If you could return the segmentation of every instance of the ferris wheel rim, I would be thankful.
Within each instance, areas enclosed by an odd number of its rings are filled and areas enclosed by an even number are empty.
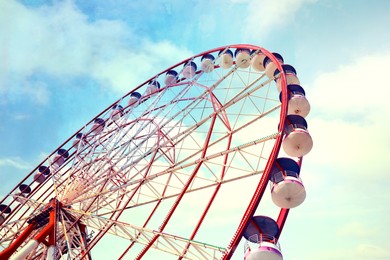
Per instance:
[[[256,49],[265,54],[275,63],[280,72],[280,76],[282,83],[282,100],[280,110],[281,111],[279,120],[280,122],[278,132],[282,132],[285,121],[287,110],[286,78],[280,63],[273,55],[273,54],[262,48],[253,45],[241,44],[234,44],[213,49],[196,55],[186,59],[170,67],[153,77],[145,81],[109,106],[85,125],[89,125],[105,113],[110,110],[111,107],[119,103],[123,99],[127,97],[132,93],[138,90],[157,77],[164,74],[170,70],[188,62],[196,58],[198,58],[207,54],[231,48],[243,48]],[[246,213],[244,214],[242,222],[248,222],[250,216],[252,216],[266,186],[270,169],[274,161],[277,156],[283,136],[279,133],[276,137],[275,145],[269,158],[268,159],[267,164],[258,187],[262,192],[258,195],[259,197],[257,203],[253,202],[249,205]],[[30,177],[41,166],[60,149],[70,142],[73,138],[86,127],[83,127],[68,139],[39,164],[34,170],[21,181],[10,193],[15,192],[20,185]],[[246,223],[240,224],[236,235],[229,246],[224,257],[230,257],[242,236],[239,230],[241,227],[242,231]],[[279,215],[286,217],[281,217],[281,221],[285,221],[288,214],[284,213]],[[4,198],[1,203],[5,200]]]

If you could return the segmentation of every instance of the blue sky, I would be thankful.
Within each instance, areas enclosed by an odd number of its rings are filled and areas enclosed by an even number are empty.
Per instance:
[[[390,107],[387,77],[390,64],[389,1],[337,0],[246,0],[136,1],[118,0],[78,1],[0,0],[0,112],[0,177],[1,183],[0,194],[4,194],[71,135],[119,97],[158,72],[192,55],[220,46],[236,43],[254,44],[279,53],[295,67],[313,109],[308,118],[309,128],[314,140],[314,149],[304,160],[302,175],[308,195],[304,204],[291,212],[281,239],[283,253],[286,259],[390,259],[390,243],[388,237],[390,230],[389,154],[390,138],[387,133]]]

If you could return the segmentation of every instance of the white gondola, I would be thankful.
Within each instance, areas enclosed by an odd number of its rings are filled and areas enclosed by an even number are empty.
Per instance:
[[[283,257],[281,253],[280,248],[276,245],[272,243],[267,242],[263,242],[259,244],[259,247],[253,249],[249,249],[246,253],[244,259],[247,260],[283,260]]]
[[[0,204],[0,225],[5,221],[6,217],[6,215],[10,214],[11,213],[11,209],[8,205],[2,204]]]
[[[128,106],[130,107],[134,107],[138,104],[141,97],[141,94],[137,92],[134,92],[130,94],[130,97],[128,101]]]
[[[299,115],[303,117],[305,117],[309,114],[310,110],[310,104],[306,98],[304,89],[299,85],[292,84],[287,86],[288,94],[288,109],[287,114],[290,115]],[[279,98],[281,101],[282,97],[281,92]]]
[[[22,194],[29,194],[31,191],[31,187],[29,185],[25,184],[22,184],[19,186],[20,194],[24,195]]]
[[[52,166],[57,169],[58,168],[64,164],[65,160],[65,158],[60,155],[55,155],[55,157],[54,157]]]
[[[178,73],[174,70],[169,70],[166,74],[164,81],[164,84],[167,86],[172,85],[177,83],[178,79]]]
[[[298,78],[295,74],[286,74],[286,84],[288,85],[293,84],[300,85],[300,82]],[[277,89],[280,93],[282,88],[281,85],[281,79],[279,78],[278,79],[277,77],[276,82]]]
[[[119,119],[123,114],[123,107],[121,105],[117,105],[117,104],[113,106],[110,114],[111,119],[115,121]]]
[[[305,117],[309,114],[310,110],[310,104],[307,99],[304,95],[295,94],[291,96],[288,103],[288,113],[289,115],[294,114],[299,115],[303,117]]]
[[[205,54],[201,59],[201,70],[205,72],[205,73],[209,73],[213,71],[214,69],[214,60],[215,60],[214,56],[210,54]]]
[[[47,177],[43,174],[39,172],[36,172],[33,177],[34,181],[40,184],[44,182],[46,178]]]
[[[40,184],[41,183],[43,183],[48,175],[50,174],[50,168],[46,166],[41,166],[37,169],[39,170],[34,174],[33,178],[34,180],[35,181]]]
[[[39,167],[38,170],[39,172],[46,176],[48,176],[50,173],[50,168],[46,166],[43,166],[43,165]]]
[[[289,155],[293,157],[301,157],[309,153],[312,148],[313,144],[313,143],[312,139],[308,131],[304,129],[295,128],[291,133],[287,135],[283,141],[283,148],[285,152]]]
[[[2,204],[0,204],[0,225],[5,221],[6,217],[6,215],[10,214],[11,213],[11,209],[8,205]]]
[[[275,70],[277,69],[276,65],[269,57],[265,57],[263,62],[265,70],[265,73],[271,80],[274,76]],[[273,53],[274,57],[279,61],[279,63],[283,64],[284,61],[282,56],[281,55],[277,53]]]
[[[185,79],[190,79],[194,77],[196,73],[197,67],[197,66],[194,62],[190,61],[192,62],[187,62],[184,66],[183,71],[182,69],[182,74]]]
[[[145,92],[144,96],[148,98],[153,94],[157,92],[160,88],[160,83],[157,81],[154,80],[150,81]]]
[[[233,55],[232,51],[228,49],[224,52],[222,51],[219,53],[220,57],[220,59],[219,64],[221,68],[226,69],[230,68],[233,64]]]
[[[245,68],[244,69],[249,67],[251,63],[251,59],[250,50],[248,49],[236,49],[235,54],[236,59],[236,63],[237,67],[241,68]]]
[[[8,205],[2,204],[0,204],[0,213],[5,214],[9,214],[13,211],[11,209]]]
[[[313,146],[313,142],[311,137],[307,129],[307,125],[306,120],[302,117],[298,115],[287,115],[286,125],[284,130],[285,134],[282,145],[284,150],[289,156],[296,157],[301,157],[309,153]]]
[[[77,148],[79,145],[81,141],[81,145],[83,145],[83,141],[82,143],[83,138],[83,134],[81,133],[77,133],[74,140],[73,139],[72,146]]]
[[[305,188],[299,176],[300,170],[299,166],[293,159],[289,158],[278,158],[273,166],[271,170],[270,177],[270,181],[272,182],[271,195],[274,204],[281,208],[293,208],[298,206],[303,203],[306,197],[306,193]]]
[[[306,193],[305,188],[302,182],[299,178],[294,177],[286,176],[283,181],[278,183],[274,184],[271,190],[272,199],[275,204],[276,205],[281,208],[293,208],[298,206],[303,203],[306,197]]]
[[[260,52],[254,56],[251,60],[252,68],[256,71],[261,72],[265,70],[263,62],[265,57],[267,57],[262,53]]]
[[[56,169],[63,165],[66,159],[68,158],[69,154],[67,150],[65,149],[59,149],[53,160],[52,166]]]
[[[101,118],[97,118],[94,120],[94,124],[92,125],[91,132],[95,134],[100,134],[103,130],[105,126],[105,120]]]
[[[244,260],[283,260],[283,258],[279,244],[276,238],[277,233],[278,235],[279,229],[278,224],[272,219],[266,216],[254,216],[244,231],[243,236],[247,239]],[[249,245],[248,242],[256,245],[252,249]]]
[[[290,65],[286,64],[283,64],[282,67],[286,77],[286,84],[289,85],[296,84],[294,85],[299,85],[300,83],[299,79],[298,79],[296,71],[294,67]],[[281,78],[282,77],[278,77],[279,73],[279,69],[275,69],[274,74],[275,79],[276,77],[276,83],[277,89],[280,93],[282,89]]]

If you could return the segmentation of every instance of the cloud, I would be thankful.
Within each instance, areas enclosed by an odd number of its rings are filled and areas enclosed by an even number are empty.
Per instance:
[[[50,93],[49,93],[47,85],[43,82],[42,81],[39,81],[35,82],[31,82],[28,88],[25,89],[25,94],[29,95],[35,104],[42,105],[48,103],[48,101],[50,97]]]
[[[14,116],[14,120],[18,121],[22,121],[27,120],[31,117],[30,115],[22,114],[18,114]]]
[[[304,158],[301,174],[308,194],[303,206],[289,216],[288,225],[296,225],[300,236],[300,244],[311,244],[311,250],[294,253],[304,259],[388,259],[388,243],[386,239],[389,223],[387,216],[390,211],[388,203],[389,198],[387,174],[390,169],[388,162],[390,142],[386,130],[390,125],[387,114],[390,109],[390,105],[385,95],[387,87],[383,80],[390,63],[390,53],[385,52],[381,55],[373,54],[362,55],[355,61],[334,67],[333,71],[323,73],[310,84],[304,84],[308,100],[312,106],[312,110],[307,119],[309,131],[313,138],[314,144],[313,150]],[[294,232],[287,232],[282,235],[291,236]],[[295,244],[289,239],[288,243],[290,247]],[[317,240],[312,245],[313,237]],[[329,249],[323,248],[324,243]],[[288,248],[293,253],[295,249]]]
[[[352,221],[352,222],[347,223],[339,229],[338,234],[339,235],[347,237],[353,237],[357,238],[358,237],[362,238],[366,238],[370,236],[374,236],[375,234],[374,230],[371,228],[369,228],[364,224],[360,222],[356,221]]]
[[[315,145],[312,152],[310,160],[322,165],[332,165],[343,170],[340,174],[351,174],[363,176],[370,172],[370,177],[379,176],[385,177],[385,172],[390,169],[387,163],[390,141],[387,132],[382,130],[390,127],[389,121],[383,120],[390,109],[390,105],[385,94],[387,86],[383,83],[383,75],[386,75],[390,62],[390,53],[383,55],[369,55],[361,57],[354,63],[341,66],[332,72],[324,73],[315,80],[312,86],[307,87],[307,96],[313,107],[312,113],[308,118],[309,129],[315,141]]]
[[[390,209],[385,201],[389,199],[389,193],[382,193],[388,187],[387,174],[390,169],[388,158],[390,143],[387,133],[384,129],[390,128],[390,123],[384,119],[390,109],[390,104],[383,93],[387,90],[382,77],[377,75],[386,75],[386,69],[390,63],[390,54],[385,55],[367,55],[361,57],[353,63],[343,65],[330,72],[321,74],[311,85],[305,87],[308,99],[312,105],[312,110],[307,119],[310,133],[314,141],[313,150],[305,157],[303,165],[303,177],[308,189],[313,191],[307,193],[312,196],[308,201],[315,210],[310,214],[329,216],[345,218],[354,215],[360,215],[379,214]],[[350,225],[355,226],[355,235],[364,231],[365,222],[357,229],[357,223],[351,223],[342,227],[339,221],[339,234],[344,234],[352,229]],[[328,205],[326,209],[322,211],[323,205]],[[376,222],[383,223],[384,219]]]
[[[98,79],[103,82],[107,82],[108,85],[123,91],[132,89],[146,80],[172,65],[179,62],[185,58],[189,57],[193,54],[188,51],[179,49],[171,42],[167,41],[153,42],[146,39],[142,39],[140,44],[143,48],[132,50],[123,48],[116,51],[115,55],[110,59],[103,63],[103,62],[95,64],[91,73],[93,77]]]
[[[342,249],[327,250],[326,252],[321,252],[321,254],[317,254],[316,257],[318,259],[336,259],[334,260],[343,259],[355,259],[360,260],[367,259],[378,260],[383,259],[388,259],[390,255],[390,251],[387,248],[376,245],[370,244],[358,244],[357,246],[351,247],[346,246]]]
[[[283,0],[275,1],[271,0],[251,1],[233,1],[242,3],[247,2],[248,7],[245,20],[245,24],[248,25],[246,29],[247,35],[262,37],[269,33],[273,30],[278,28],[293,20],[296,14],[304,5],[316,2],[316,0]]]
[[[388,159],[388,154],[390,142],[387,133],[383,132],[384,126],[379,122],[375,122],[370,125],[364,125],[364,123],[350,122],[352,123],[341,122],[337,119],[326,121],[328,120],[317,118],[319,119],[308,119],[309,126],[309,130],[314,140],[314,146],[312,151],[307,157],[310,162],[319,166],[331,166],[340,170],[340,175],[343,177],[354,175],[354,177],[367,177],[365,178],[385,177],[389,166],[386,162]],[[369,171],[370,175],[366,175]]]
[[[2,84],[0,88],[0,92],[6,94],[15,93],[21,95],[35,94],[31,98],[41,105],[46,102],[51,89],[45,86],[45,82],[35,82],[32,87],[30,77],[37,73],[58,79],[66,80],[73,77],[84,76],[92,78],[107,87],[122,92],[126,89],[142,82],[170,65],[190,56],[190,52],[175,45],[171,42],[165,41],[154,42],[148,39],[133,33],[131,28],[122,21],[116,20],[100,20],[90,21],[87,16],[78,9],[72,1],[57,2],[50,6],[43,6],[35,8],[28,8],[14,1],[1,1],[0,8],[5,12],[0,18],[0,40],[1,48],[0,55],[2,62],[0,62]],[[42,77],[39,81],[46,81]]]
[[[31,167],[28,163],[24,162],[21,158],[17,157],[12,157],[8,158],[1,158],[0,161],[0,167],[10,167],[23,170],[30,169]]]
[[[363,259],[371,258],[372,259],[388,259],[390,256],[390,250],[386,249],[388,248],[383,248],[379,246],[375,245],[366,244],[362,244],[357,247],[357,248],[355,256],[360,258]]]
[[[361,56],[351,64],[343,65],[339,66],[336,71],[324,73],[318,77],[314,83],[313,90],[311,96],[315,101],[317,109],[323,116],[341,118],[345,121],[353,122],[355,120],[360,122],[364,118],[366,123],[373,123],[377,122],[384,109],[390,107],[390,105],[387,101],[386,93],[387,87],[384,83],[383,76],[387,74],[387,69],[390,64],[390,52],[379,54]]]

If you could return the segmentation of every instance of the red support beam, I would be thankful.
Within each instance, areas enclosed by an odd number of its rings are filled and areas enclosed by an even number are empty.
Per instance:
[[[36,227],[36,223],[32,223],[27,226],[27,227],[18,237],[10,246],[1,252],[0,253],[0,259],[9,259],[14,252],[19,248],[21,244],[25,241],[35,228]]]
[[[257,188],[237,229],[235,234],[232,239],[228,247],[228,251],[222,257],[223,260],[231,259],[242,237],[244,231],[250,220],[254,214],[259,204],[267,185],[269,178],[270,172],[276,158],[277,158],[282,141],[283,135],[279,135],[275,141],[275,145],[270,155],[262,176],[258,184]],[[271,59],[271,60],[277,67],[280,72],[281,77],[282,93],[282,102],[279,128],[279,132],[283,132],[283,128],[285,123],[287,112],[287,90],[286,77],[283,69],[280,63],[273,54],[263,48],[259,48],[261,52]],[[247,46],[250,48],[250,45]]]
[[[39,243],[54,245],[55,238],[54,229],[56,222],[56,216],[57,212],[56,207],[56,200],[53,200],[47,205],[46,210],[52,205],[53,210],[50,211],[49,221],[48,225],[39,232],[34,238]],[[0,253],[0,259],[9,259],[16,251],[20,247],[23,242],[27,241],[31,233],[35,230],[37,226],[37,222],[33,219],[31,223],[27,227],[15,240],[11,245]],[[49,236],[49,241],[44,240]]]

